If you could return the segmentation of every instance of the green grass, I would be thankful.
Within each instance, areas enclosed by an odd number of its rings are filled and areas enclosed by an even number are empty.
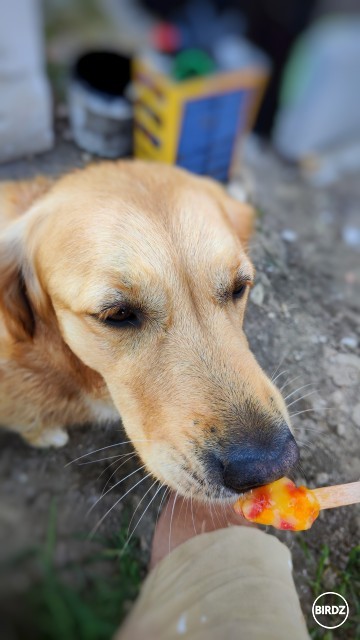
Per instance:
[[[126,547],[127,526],[123,525],[117,534],[110,539],[97,538],[94,542],[94,550],[80,563],[71,563],[63,567],[57,567],[54,560],[57,542],[56,529],[56,509],[53,503],[51,510],[45,544],[40,549],[30,549],[12,562],[23,563],[26,558],[32,557],[40,572],[41,578],[23,595],[19,620],[15,621],[16,637],[20,640],[29,640],[33,638],[37,640],[110,640],[126,613],[129,605],[137,596],[145,571],[143,563],[139,562],[139,543],[134,537]],[[109,565],[104,573],[104,563]]]
[[[24,568],[29,561],[35,563],[40,577],[21,597],[18,615],[14,626],[16,640],[110,640],[126,614],[130,605],[137,597],[146,569],[142,560],[138,540],[134,537],[126,547],[128,518],[112,538],[97,537],[86,556],[79,561],[60,566],[56,563],[57,537],[57,516],[55,502],[51,506],[45,540],[41,547],[27,549],[6,564],[9,571],[15,564]],[[302,549],[310,577],[309,584],[314,599],[326,590],[325,572],[330,568],[337,576],[335,590],[346,598],[350,608],[349,618],[344,625],[333,633],[320,628],[314,622],[310,614],[307,618],[311,640],[334,640],[345,639],[354,640],[360,637],[360,546],[354,547],[351,551],[344,569],[339,569],[333,564],[329,547],[324,545],[316,562],[313,553],[300,535],[298,540]],[[81,541],[87,536],[79,535]]]
[[[322,593],[328,590],[324,585],[324,575],[326,570],[330,567],[337,577],[336,584],[333,590],[345,597],[349,605],[350,610],[350,614],[348,619],[341,628],[334,631],[327,631],[314,624],[308,619],[309,630],[312,640],[337,640],[340,638],[348,638],[351,640],[355,640],[360,637],[360,545],[354,547],[349,554],[346,565],[344,569],[338,569],[332,562],[330,549],[327,545],[323,545],[319,558],[315,567],[310,567],[309,572],[314,576],[309,579],[309,584],[311,588],[314,599]],[[308,562],[311,561],[311,554],[304,540],[301,540],[301,547]]]

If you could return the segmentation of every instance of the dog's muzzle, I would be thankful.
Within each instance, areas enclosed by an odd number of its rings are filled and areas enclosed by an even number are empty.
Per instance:
[[[206,458],[208,471],[212,477],[213,482],[217,476],[217,483],[237,493],[245,492],[256,487],[270,483],[288,474],[299,461],[299,450],[295,440],[288,427],[284,426],[277,426],[273,429],[267,429],[265,434],[244,438],[241,442],[228,444],[216,453],[213,449]]]

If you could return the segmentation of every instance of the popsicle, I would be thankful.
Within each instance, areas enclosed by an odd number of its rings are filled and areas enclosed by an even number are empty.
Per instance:
[[[303,486],[298,487],[289,479],[284,477],[270,484],[254,489],[240,497],[234,505],[234,510],[245,517],[249,521],[260,524],[271,525],[279,529],[291,530],[296,531],[309,529],[318,516],[321,509],[326,509],[360,502],[360,482],[338,485],[310,490]]]

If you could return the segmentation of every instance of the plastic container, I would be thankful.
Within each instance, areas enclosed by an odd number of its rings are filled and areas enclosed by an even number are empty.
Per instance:
[[[231,68],[224,68],[228,63],[222,60],[222,69],[215,60],[215,71],[208,65],[199,65],[199,55],[194,56],[193,65],[188,50],[186,60],[182,51],[181,74],[177,73],[176,59],[148,51],[134,60],[133,75],[136,98],[134,110],[134,152],[136,157],[176,164],[196,173],[208,175],[225,182],[231,173],[236,141],[249,130],[256,115],[269,76],[269,67],[248,55],[244,66],[241,60]],[[204,66],[204,75],[199,75],[199,70]],[[180,82],[175,76],[182,77]]]
[[[130,59],[117,53],[106,51],[94,51],[82,55],[75,63],[72,69],[69,85],[69,103],[70,121],[75,142],[83,149],[91,153],[110,158],[122,157],[132,154],[132,131],[133,109],[131,104],[125,95],[126,90],[130,83],[131,65]]]

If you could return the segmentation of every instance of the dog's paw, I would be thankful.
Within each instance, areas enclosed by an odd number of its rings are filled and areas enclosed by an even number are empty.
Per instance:
[[[58,428],[46,429],[44,430],[34,438],[28,438],[29,443],[34,447],[45,448],[52,447],[59,448],[63,446],[68,442],[69,438],[68,434],[63,428],[59,427]]]

